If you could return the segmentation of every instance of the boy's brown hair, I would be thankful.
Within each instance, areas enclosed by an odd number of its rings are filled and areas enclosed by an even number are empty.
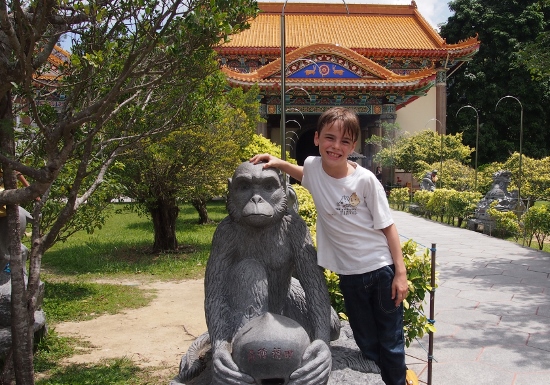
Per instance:
[[[317,133],[320,134],[323,128],[331,125],[338,120],[342,121],[344,133],[350,135],[354,143],[358,140],[360,132],[360,127],[358,118],[356,114],[352,111],[346,108],[342,107],[333,107],[322,114],[319,119],[317,125]]]

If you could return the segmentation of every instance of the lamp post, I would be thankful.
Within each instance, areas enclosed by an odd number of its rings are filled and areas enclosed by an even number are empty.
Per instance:
[[[521,192],[522,170],[522,153],[523,131],[523,108],[522,104],[518,98],[513,96],[508,95],[499,99],[495,107],[495,111],[496,111],[500,102],[501,101],[506,98],[511,98],[515,100],[519,103],[521,109],[520,118],[520,131],[519,152],[519,164],[518,187],[518,206],[520,205],[521,199]]]
[[[288,1],[289,0],[285,0],[282,9],[280,21],[281,43],[281,61],[280,72],[281,70],[280,78],[281,76],[280,83],[281,87],[280,91],[281,105],[280,134],[281,150],[281,159],[286,161],[286,116],[285,118],[286,110],[286,102],[285,98],[286,88],[285,80],[286,74],[286,68],[285,64],[286,60],[286,49],[285,51],[286,42],[285,8]],[[342,0],[346,8],[347,12],[349,16],[349,11],[346,2]]]
[[[440,155],[440,171],[439,171],[441,176],[440,179],[441,180],[440,185],[440,189],[442,185],[442,179],[443,159],[443,135],[441,132],[440,136],[441,136]],[[439,123],[440,125],[440,130],[442,131],[441,129],[443,125],[441,121],[435,118],[431,118],[426,122],[425,127],[427,126],[430,121],[435,121]],[[437,126],[436,129],[437,131]]]
[[[475,172],[475,179],[474,190],[477,191],[477,178],[478,156],[478,151],[479,129],[479,115],[477,109],[470,105],[467,105],[460,107],[456,114],[458,117],[458,113],[464,108],[470,108],[474,110],[476,114],[476,134],[475,155],[475,164],[474,168]]]

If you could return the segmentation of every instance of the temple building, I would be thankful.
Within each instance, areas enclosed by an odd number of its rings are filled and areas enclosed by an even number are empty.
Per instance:
[[[67,67],[70,61],[70,53],[59,46],[55,45],[45,65],[33,75],[33,84],[35,91],[35,101],[37,105],[43,105],[48,104],[60,114],[62,107],[65,102],[65,95],[61,94],[57,91],[58,86],[63,76],[64,67]],[[32,124],[27,114],[16,114],[16,128],[21,124]],[[28,107],[23,104],[21,99],[15,97],[14,102],[17,111],[26,111]]]
[[[446,80],[478,51],[480,43],[477,37],[470,37],[457,44],[447,44],[418,11],[415,1],[409,5],[347,4],[343,3],[259,3],[260,13],[251,23],[251,28],[231,37],[230,41],[217,48],[221,66],[231,86],[247,89],[257,83],[260,88],[262,114],[266,120],[257,131],[276,143],[282,142],[281,125],[286,135],[286,147],[300,165],[308,155],[319,154],[313,144],[313,137],[317,119],[322,112],[334,106],[344,106],[354,110],[359,115],[362,132],[356,151],[364,157],[360,163],[373,171],[372,155],[377,150],[364,142],[373,134],[382,136],[381,127],[383,122],[396,123],[405,131],[412,133],[430,128],[444,134],[446,130]],[[281,77],[281,41],[283,37],[280,31],[284,31],[285,78]],[[281,124],[281,95],[284,95],[285,121]],[[281,82],[285,92],[281,93]]]

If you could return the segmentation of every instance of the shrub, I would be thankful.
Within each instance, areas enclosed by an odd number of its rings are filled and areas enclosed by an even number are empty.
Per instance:
[[[431,215],[434,215],[439,218],[440,221],[443,222],[443,218],[446,214],[448,210],[448,199],[453,190],[443,189],[436,189],[431,195],[429,200],[427,204],[427,208]]]
[[[448,202],[448,212],[447,214],[454,223],[454,218],[458,218],[458,226],[461,227],[463,219],[470,217],[474,212],[478,202],[479,202],[482,197],[482,194],[478,192],[458,191],[453,192],[455,193],[450,194]]]
[[[490,205],[487,212],[492,219],[495,220],[495,226],[496,234],[502,237],[506,236],[511,235],[517,240],[520,234],[520,224],[517,215],[512,211],[500,211],[495,208],[499,201],[495,200]]]
[[[317,214],[313,200],[313,199],[309,191],[302,186],[298,184],[294,184],[292,187],[296,193],[298,199],[299,209],[299,213],[309,227],[315,227],[316,222],[317,218]]]
[[[281,157],[281,150],[280,145],[277,145],[270,141],[270,140],[259,134],[254,134],[251,143],[241,150],[239,156],[242,162],[247,161],[252,157],[257,154],[268,153],[274,156]],[[287,150],[286,155],[286,159],[289,163],[296,164],[296,160],[290,157],[290,154]]]
[[[391,190],[389,197],[389,203],[394,205],[396,206],[398,210],[404,210],[405,206],[405,205],[409,200],[410,193],[409,188],[405,187],[406,188],[395,188]]]
[[[529,208],[525,214],[522,217],[526,234],[528,246],[531,246],[531,243],[533,236],[537,239],[539,250],[543,250],[545,240],[550,234],[550,211],[546,205],[537,205]]]
[[[434,193],[426,190],[422,190],[415,192],[413,200],[418,206],[418,211],[424,215],[426,217],[431,218],[431,214],[428,209],[428,203],[430,199],[433,194]]]

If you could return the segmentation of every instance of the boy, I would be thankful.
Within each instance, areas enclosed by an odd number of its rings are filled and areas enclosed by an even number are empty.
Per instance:
[[[275,167],[299,181],[311,193],[318,213],[317,234],[318,264],[339,274],[341,291],[344,297],[348,318],[357,344],[366,358],[373,360],[380,368],[383,381],[388,385],[406,385],[406,374],[403,324],[403,299],[407,296],[408,285],[398,232],[394,224],[383,187],[372,172],[347,159],[354,149],[360,133],[359,121],[354,112],[337,106],[324,112],[319,119],[314,139],[315,145],[319,147],[320,157],[308,157],[302,166],[294,165],[268,154],[255,155],[250,161],[254,163],[265,161],[264,168]]]

